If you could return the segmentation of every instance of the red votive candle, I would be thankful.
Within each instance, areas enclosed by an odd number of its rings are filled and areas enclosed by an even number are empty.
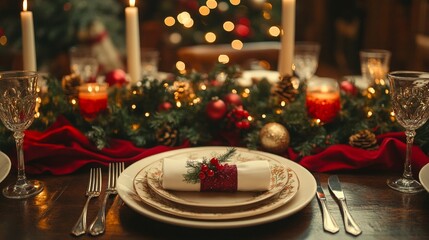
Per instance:
[[[78,98],[80,110],[83,117],[87,120],[92,120],[96,118],[99,112],[103,111],[107,109],[108,101],[107,84],[89,83],[79,86],[79,93]]]
[[[329,78],[314,78],[308,81],[306,95],[306,103],[307,111],[310,117],[320,120],[321,123],[328,123],[335,119],[341,109],[340,94],[339,86],[337,81],[333,79]]]

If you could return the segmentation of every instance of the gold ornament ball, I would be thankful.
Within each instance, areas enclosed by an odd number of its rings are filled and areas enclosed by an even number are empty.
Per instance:
[[[282,125],[278,123],[267,123],[260,131],[259,136],[261,145],[263,148],[265,150],[273,153],[280,154],[286,151],[289,146],[290,140],[290,136],[288,130]]]

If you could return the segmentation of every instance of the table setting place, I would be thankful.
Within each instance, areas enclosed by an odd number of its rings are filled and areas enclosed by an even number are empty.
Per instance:
[[[340,227],[330,213],[325,194],[318,177],[291,160],[269,153],[241,148],[215,147],[196,147],[194,148],[180,149],[154,155],[136,162],[125,168],[123,162],[110,163],[108,167],[108,182],[104,190],[104,198],[94,219],[87,227],[87,212],[91,199],[103,196],[103,189],[101,168],[91,168],[88,186],[85,193],[86,199],[81,215],[72,229],[71,234],[77,236],[88,234],[95,236],[105,233],[106,228],[105,215],[107,210],[106,205],[110,195],[118,195],[124,203],[138,213],[155,220],[169,224],[193,228],[216,229],[247,227],[271,222],[294,214],[307,206],[316,195],[319,202],[323,220],[323,229],[327,232],[333,234],[340,232]],[[353,218],[347,206],[345,194],[337,175],[331,175],[328,180],[329,190],[337,202],[342,213],[345,231],[355,237],[363,232]]]

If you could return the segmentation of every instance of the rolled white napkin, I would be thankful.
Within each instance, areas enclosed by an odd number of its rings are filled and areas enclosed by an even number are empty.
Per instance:
[[[237,191],[264,191],[269,190],[271,174],[269,163],[268,161],[260,160],[256,160],[254,161],[240,162],[235,164],[237,168]],[[183,175],[187,173],[188,169],[186,166],[188,159],[183,159],[163,158],[163,170],[162,185],[164,189],[182,191],[200,191],[200,182],[196,183],[190,183],[185,181]]]

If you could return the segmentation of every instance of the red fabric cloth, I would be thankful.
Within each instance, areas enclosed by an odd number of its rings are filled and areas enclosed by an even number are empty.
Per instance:
[[[362,169],[367,170],[396,171],[400,172],[403,171],[405,161],[406,143],[405,133],[401,132],[393,132],[376,136],[380,147],[376,150],[366,150],[343,144],[333,145],[321,152],[310,156],[303,157],[299,162],[304,167],[311,171],[320,172],[327,172]],[[415,175],[425,164],[429,163],[429,156],[424,153],[418,146],[414,145],[412,149],[412,169]],[[289,150],[289,155],[291,159],[297,160],[297,154]]]
[[[131,142],[118,139],[112,139],[109,143],[109,147],[99,151],[79,130],[75,128],[64,118],[59,118],[56,123],[44,132],[32,131],[29,130],[25,132],[24,146],[24,150],[26,165],[26,172],[33,174],[37,174],[49,172],[55,175],[69,174],[77,170],[87,164],[99,164],[106,165],[110,162],[122,161],[126,163],[131,163],[152,155],[163,152],[180,148],[189,147],[189,142],[177,147],[158,146],[146,149],[135,147]]]
[[[75,128],[64,118],[60,118],[46,132],[26,131],[24,143],[24,151],[26,163],[26,172],[33,174],[38,174],[46,172],[58,175],[71,173],[88,164],[99,164],[106,165],[110,162],[121,161],[130,164],[149,156],[159,153],[180,148],[190,147],[190,143],[186,142],[177,147],[158,146],[146,149],[136,147],[129,141],[117,139],[112,139],[109,147],[99,151],[79,130]],[[352,147],[344,144],[333,145],[316,154],[299,159],[297,154],[290,149],[285,156],[290,159],[296,161],[309,170],[315,172],[328,172],[354,170],[396,171],[401,172],[403,168],[406,148],[404,132],[396,132],[377,136],[379,149],[370,151]],[[425,164],[429,163],[429,157],[418,146],[414,146],[412,154],[412,164],[415,175]]]

